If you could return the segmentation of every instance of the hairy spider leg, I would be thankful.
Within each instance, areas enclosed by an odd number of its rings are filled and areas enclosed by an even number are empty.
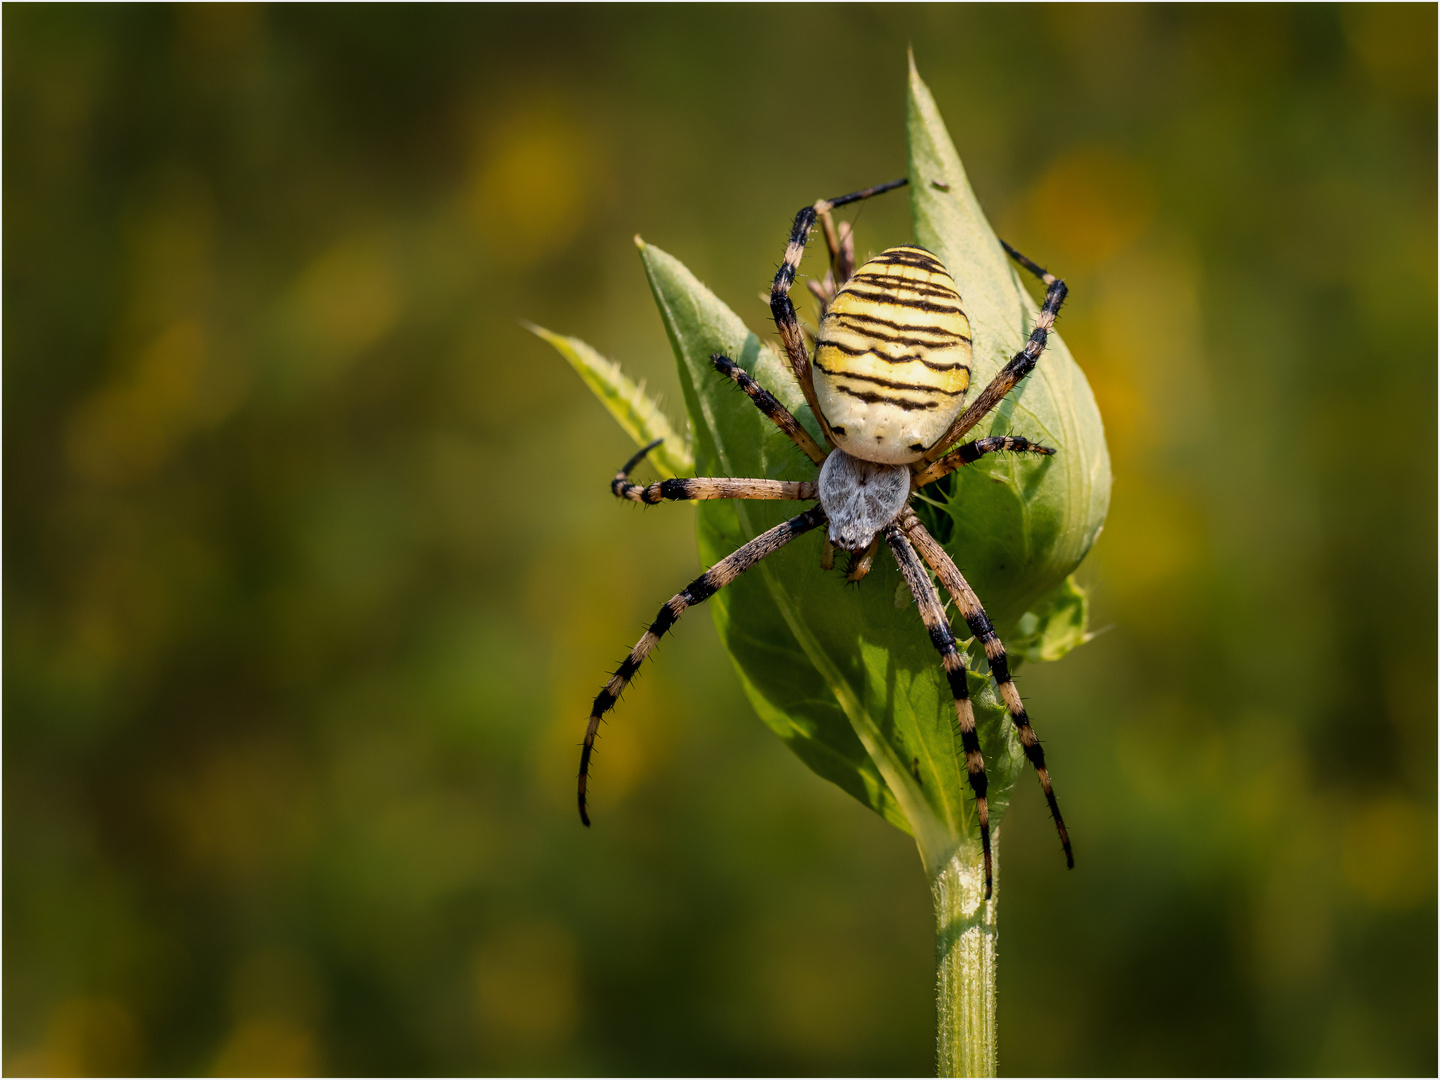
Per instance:
[[[858,554],[852,553],[849,562],[847,577],[847,583],[857,583],[867,576],[872,568],[878,550],[880,537],[877,535],[864,552]]]
[[[908,184],[908,178],[902,178],[833,199],[818,201],[814,207],[821,225],[828,252],[833,288],[837,289],[843,286],[853,274],[856,266],[853,227],[852,223],[842,222],[837,229],[830,212],[835,208],[891,191]]]
[[[685,610],[705,601],[744,572],[797,537],[822,524],[826,518],[823,509],[817,505],[756,537],[713,566],[665,604],[640,640],[594,699],[583,744],[578,781],[578,804],[582,824],[589,826],[586,797],[590,763],[601,719],[616,703],[620,695],[663,635],[670,630]]]
[[[788,292],[794,281],[811,231],[820,213],[904,186],[909,180],[903,178],[804,207],[796,214],[783,261],[772,282],[770,306],[788,360],[811,410],[818,420],[827,439],[833,445],[828,426],[818,406],[814,388],[809,357],[801,328]]]
[[[987,794],[988,780],[977,734],[973,707],[969,697],[965,665],[935,589],[904,529],[894,522],[883,533],[895,557],[905,581],[916,601],[921,618],[941,659],[954,698],[958,725],[969,783],[975,796],[984,860],[986,899],[992,895],[992,858]]]
[[[629,474],[661,440],[657,440],[644,448],[625,463],[612,480],[611,491],[618,498],[652,505],[667,500],[679,501],[721,499],[772,500],[811,500],[817,498],[817,486],[814,482],[784,481],[768,479],[734,478],[672,478],[647,485],[638,485],[628,481]]]
[[[907,510],[899,524],[952,598],[971,631],[984,648],[992,677],[1008,710],[1026,756],[1034,768],[1053,818],[1067,860],[1067,867],[1074,868],[1074,858],[1069,836],[1054,793],[1043,750],[1009,672],[1006,651],[977,596],[946,551],[924,527],[912,511]]]
[[[942,478],[959,467],[973,463],[988,453],[1011,452],[1030,453],[1046,456],[1054,455],[1056,450],[1031,441],[1021,436],[988,436],[962,445],[922,471],[913,475],[912,486],[916,489]]]
[[[827,452],[821,448],[788,410],[739,365],[722,354],[712,354],[712,363],[720,373],[733,381],[745,393],[761,412],[789,438],[817,465],[824,463]]]
[[[1068,292],[1065,283],[1001,241],[1008,254],[1046,284],[1047,291],[1035,324],[1024,346],[959,416],[948,432],[929,449],[912,467],[917,472],[929,472],[928,467],[986,415],[1010,392],[1019,381],[1030,374],[1045,348],[1048,336]]]
[[[818,213],[818,219],[828,249],[829,267],[824,278],[818,281],[812,278],[807,283],[807,287],[820,303],[822,316],[838,289],[846,283],[853,274],[856,266],[853,223],[841,222],[837,229],[830,211],[827,209]]]

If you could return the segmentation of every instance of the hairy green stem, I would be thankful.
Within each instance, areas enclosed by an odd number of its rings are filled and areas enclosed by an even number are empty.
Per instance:
[[[998,863],[999,829],[992,834],[993,886],[991,900],[984,900],[984,868],[979,846],[963,845],[944,865],[931,884],[936,917],[937,1013],[937,1077],[992,1077],[997,1075],[996,988],[997,956]]]

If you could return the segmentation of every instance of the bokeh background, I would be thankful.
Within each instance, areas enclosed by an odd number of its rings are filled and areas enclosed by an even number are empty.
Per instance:
[[[1432,7],[319,7],[7,5],[4,11],[4,1066],[6,1073],[928,1073],[932,1065],[932,909],[913,843],[806,770],[755,719],[703,613],[689,619],[626,699],[603,745],[591,832],[574,821],[574,762],[590,697],[660,602],[697,570],[689,509],[616,506],[606,481],[631,447],[557,354],[517,325],[522,317],[587,339],[678,408],[672,362],[630,239],[636,232],[678,256],[757,328],[791,215],[804,202],[904,174],[903,87],[910,43],[999,232],[1071,281],[1062,330],[1100,400],[1115,465],[1111,521],[1085,567],[1098,639],[1023,679],[1076,838],[1079,867],[1066,874],[1037,789],[1021,783],[1001,858],[1001,1068],[1008,1073],[1435,1073],[1436,1063],[1436,9]],[[904,196],[865,205],[857,223],[862,254],[910,238]]]

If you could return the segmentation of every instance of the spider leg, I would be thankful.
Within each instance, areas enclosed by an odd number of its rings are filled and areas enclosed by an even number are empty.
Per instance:
[[[855,248],[852,222],[841,222],[837,230],[829,209],[818,214],[829,255],[829,268],[824,278],[819,281],[812,279],[807,282],[807,288],[820,301],[822,317],[837,292],[853,275],[855,267]]]
[[[756,537],[713,566],[665,604],[640,640],[594,699],[583,744],[578,781],[578,802],[581,820],[587,827],[590,823],[585,802],[590,763],[601,719],[614,706],[620,695],[659,640],[675,623],[685,610],[706,600],[745,571],[796,538],[823,523],[825,519],[824,511],[817,505]]]
[[[740,366],[722,354],[715,354],[710,358],[717,370],[737,384],[764,415],[769,419],[807,455],[815,464],[822,464],[827,454],[814,440],[789,411]]]
[[[868,198],[904,185],[909,181],[903,178],[898,180],[804,207],[796,214],[783,261],[772,282],[770,306],[787,357],[808,403],[829,441],[829,430],[815,396],[809,356],[797,316],[787,291],[792,286],[811,231],[821,213],[827,213],[835,207]]]
[[[656,440],[638,452],[622,466],[611,482],[611,491],[618,498],[652,505],[667,500],[681,501],[721,499],[776,500],[809,500],[818,498],[817,485],[813,482],[785,481],[755,478],[671,478],[648,485],[638,485],[628,481],[629,474],[661,440]]]
[[[974,710],[969,697],[964,662],[933,584],[900,523],[891,523],[883,533],[900,567],[903,577],[915,598],[921,617],[940,656],[955,702],[957,719],[969,782],[975,796],[984,858],[986,899],[992,894],[992,860],[987,793],[988,782],[975,724]]]
[[[978,598],[943,547],[930,535],[911,510],[907,510],[898,523],[940,580],[976,638],[982,643],[993,678],[1015,726],[1025,753],[1035,770],[1054,821],[1069,867],[1074,867],[1073,851],[1051,782],[1043,749],[1032,726],[1009,671],[1006,652]]]
[[[914,467],[917,472],[924,470],[995,407],[1015,386],[1033,370],[1046,345],[1048,334],[1068,293],[1066,284],[1001,241],[1007,253],[1046,284],[1047,292],[1034,327],[1025,345],[960,415],[947,433],[927,450]]]
[[[958,468],[973,463],[986,454],[1005,451],[1032,453],[1047,456],[1055,454],[1055,449],[1032,442],[1022,436],[990,436],[964,444],[912,477],[912,487],[917,489],[943,477]]]
[[[857,556],[852,554],[847,575],[847,583],[857,583],[865,577],[871,570],[879,545],[879,539],[878,535],[863,553]]]

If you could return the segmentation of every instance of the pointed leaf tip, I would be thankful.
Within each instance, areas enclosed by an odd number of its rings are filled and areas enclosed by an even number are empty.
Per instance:
[[[537,336],[551,344],[571,365],[596,396],[638,446],[661,440],[660,445],[650,457],[653,467],[666,478],[694,475],[694,463],[685,440],[672,426],[660,407],[644,392],[644,388],[625,375],[618,365],[604,357],[581,339],[560,335],[525,320],[520,323]]]
[[[1060,334],[1052,332],[1034,374],[1012,392],[969,436],[1020,434],[1057,448],[1059,453],[1042,461],[995,454],[961,470],[935,496],[941,505],[935,521],[1002,635],[1072,572],[1097,536],[1108,505],[1110,474],[1101,421],[1092,393]],[[1039,313],[985,215],[935,101],[912,64],[907,116],[910,153],[910,194],[916,241],[939,257],[955,279],[971,323],[974,347],[973,388],[985,385],[1024,345]]]

